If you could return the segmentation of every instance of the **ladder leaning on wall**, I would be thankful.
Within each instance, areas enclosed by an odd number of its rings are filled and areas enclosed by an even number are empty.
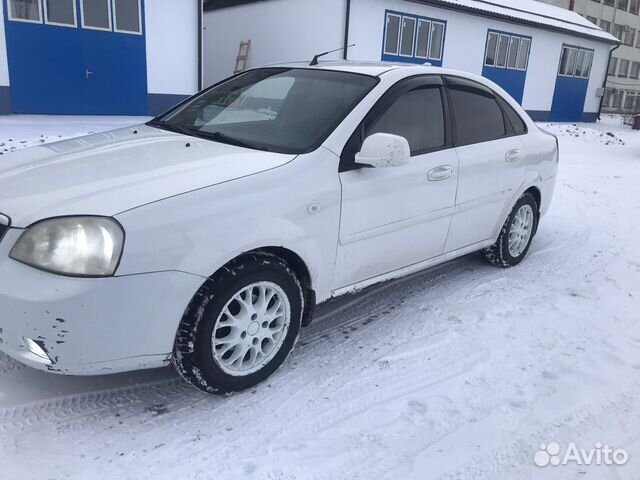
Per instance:
[[[248,59],[251,47],[251,40],[250,40],[240,42],[238,54],[236,61],[236,65],[234,70],[234,74],[242,72],[246,70],[247,66]]]

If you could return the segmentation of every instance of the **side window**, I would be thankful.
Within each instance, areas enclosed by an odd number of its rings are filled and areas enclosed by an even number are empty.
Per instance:
[[[369,125],[365,126],[365,137],[377,133],[388,133],[403,136],[408,140],[413,156],[421,154],[435,149],[442,148],[445,144],[445,123],[441,89],[432,87],[413,90],[402,95],[380,116]]]
[[[462,84],[454,84],[449,87],[449,96],[455,125],[456,139],[456,145],[461,146],[494,140],[506,136],[507,132],[503,112],[493,94],[479,86],[479,88]]]
[[[527,127],[525,122],[515,110],[503,99],[498,97],[498,102],[502,108],[510,124],[515,135],[521,135],[527,133]]]

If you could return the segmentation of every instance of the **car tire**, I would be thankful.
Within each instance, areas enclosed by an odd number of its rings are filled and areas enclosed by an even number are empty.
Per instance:
[[[238,258],[220,270],[206,282],[192,300],[184,315],[176,336],[173,361],[177,371],[187,382],[201,390],[213,394],[229,394],[251,388],[268,378],[282,365],[293,348],[300,332],[304,309],[304,293],[301,284],[293,271],[285,261],[276,256],[266,253],[251,253]]]
[[[539,207],[535,198],[530,192],[526,192],[516,203],[506,221],[495,244],[481,251],[482,257],[489,263],[495,266],[506,268],[516,266],[524,259],[527,254],[538,227],[539,217]]]

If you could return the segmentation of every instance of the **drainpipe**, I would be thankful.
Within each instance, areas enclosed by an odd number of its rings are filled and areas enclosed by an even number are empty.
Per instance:
[[[350,21],[351,11],[351,0],[346,0],[346,14],[345,25],[344,40],[343,59],[348,61],[349,38]]]
[[[604,98],[604,94],[606,91],[606,85],[608,81],[609,72],[609,68],[611,63],[612,57],[613,52],[619,48],[622,44],[618,44],[610,50],[610,52],[607,64],[605,76],[603,83],[603,95],[600,99],[598,113],[598,120],[601,120],[601,116],[603,105]]]

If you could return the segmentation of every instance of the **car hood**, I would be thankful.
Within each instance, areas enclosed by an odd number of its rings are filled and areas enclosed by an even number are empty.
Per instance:
[[[295,156],[258,151],[187,136],[143,125],[25,149],[0,157],[0,213],[9,216],[16,227],[26,227],[35,221],[56,216],[88,214],[110,216],[149,203],[194,190],[241,178],[280,166],[292,160]]]

